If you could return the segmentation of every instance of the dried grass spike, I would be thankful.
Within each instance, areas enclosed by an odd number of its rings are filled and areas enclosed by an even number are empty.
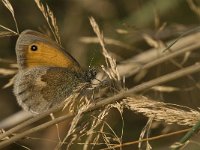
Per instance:
[[[154,120],[159,121],[164,121],[169,124],[171,124],[175,123],[179,125],[186,125],[191,126],[195,125],[198,120],[199,120],[200,114],[199,112],[188,107],[174,104],[159,102],[146,98],[148,97],[140,96],[134,96],[130,97],[127,97],[127,98],[123,100],[125,106],[129,109],[135,112],[140,113],[149,118],[154,116]]]
[[[13,19],[14,20],[17,32],[19,35],[19,31],[17,22],[15,16],[14,10],[10,2],[8,1],[10,0],[2,0],[3,3],[7,9],[11,12]]]
[[[18,33],[2,25],[0,25],[0,27],[4,29],[4,30],[8,30],[5,32],[6,31],[1,31],[0,36],[1,37],[9,36],[13,36],[18,35]]]
[[[47,22],[48,25],[51,31],[52,32],[55,39],[57,43],[61,45],[61,41],[60,39],[58,27],[56,22],[56,18],[55,18],[53,13],[50,9],[48,5],[46,3],[46,7],[44,7],[44,6],[40,0],[35,0],[35,2],[37,5],[37,6],[42,13]]]
[[[116,60],[111,57],[108,52],[106,48],[105,47],[104,37],[102,31],[101,33],[98,25],[93,17],[91,17],[89,18],[90,22],[91,25],[99,40],[99,42],[102,48],[102,52],[105,58],[106,64],[109,69],[110,69],[109,72],[105,72],[110,75],[108,76],[112,79],[117,80],[115,81],[120,81],[120,77],[119,73],[117,69]]]

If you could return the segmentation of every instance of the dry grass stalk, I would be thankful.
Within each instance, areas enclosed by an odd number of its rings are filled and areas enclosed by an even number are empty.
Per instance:
[[[154,117],[150,117],[148,120],[148,121],[145,126],[141,132],[140,136],[139,141],[141,141],[141,142],[138,143],[138,148],[141,149],[142,149],[142,141],[144,139],[144,138],[146,134],[146,139],[148,139],[144,142],[146,142],[146,150],[148,150],[152,149],[151,145],[150,145],[148,140],[149,136],[150,132],[149,134],[151,127]]]
[[[0,25],[0,27],[4,29],[5,30],[7,31],[1,31],[0,33],[0,37],[13,36],[18,35],[18,33],[2,25]]]
[[[46,7],[44,6],[40,0],[35,0],[35,4],[36,3],[38,8],[39,8],[47,22],[48,25],[51,31],[52,32],[57,43],[61,45],[61,41],[60,39],[58,27],[56,22],[56,18],[55,18],[53,13],[50,9],[48,5],[46,3]]]
[[[176,135],[187,132],[192,129],[190,128],[186,129],[184,129],[182,130],[169,133],[168,133],[161,135],[156,136],[147,138],[140,140],[127,142],[122,144],[123,145],[116,145],[112,147],[112,149],[116,149],[116,148],[128,146],[141,143],[142,142],[150,141],[157,140],[162,139],[160,138],[165,138],[167,137]],[[109,150],[109,148],[103,148],[105,149],[101,149],[104,150]]]
[[[32,116],[33,115],[28,112],[26,112],[22,110],[22,111],[17,112],[7,118],[6,118],[2,120],[1,119],[0,125],[0,129],[6,129],[10,128],[14,126],[16,126],[16,124],[19,124],[25,120],[26,120],[32,117]]]
[[[14,10],[10,2],[8,1],[10,0],[2,0],[3,3],[10,12],[11,12],[13,19],[14,20],[17,32],[19,35],[19,31],[17,22],[15,16]]]
[[[9,87],[13,85],[15,79],[15,75],[17,72],[17,70],[15,69],[10,69],[0,68],[0,75],[4,76],[8,76],[13,75],[13,77],[9,79],[8,83],[5,84],[2,88],[4,89]]]
[[[89,96],[91,96],[91,91],[93,90],[88,88],[90,88],[90,85],[87,83],[81,83],[83,84],[79,84],[79,85],[72,93],[74,94],[72,94],[65,99],[64,103],[63,110],[67,108],[68,110],[69,108],[69,111],[73,113],[77,111],[80,108],[78,107],[87,106],[91,103],[90,102],[88,99]],[[84,91],[85,93],[82,92]]]
[[[188,4],[188,5],[193,12],[199,16],[200,16],[200,7],[195,4],[194,0],[187,0]]]
[[[123,100],[125,106],[129,109],[137,113],[140,113],[149,118],[154,116],[154,120],[159,121],[163,121],[167,123],[167,124],[171,124],[175,123],[179,125],[185,125],[192,126],[196,124],[200,117],[200,115],[199,111],[194,110],[188,107],[174,104],[159,102],[156,101],[143,96],[136,96],[132,97],[127,97],[127,98]]]
[[[0,37],[13,36],[17,34],[18,33],[14,34],[12,33],[14,32],[6,31],[1,31],[0,33]],[[0,24],[0,26],[1,26],[1,25]]]
[[[96,111],[91,114],[87,114],[83,113],[91,106],[84,105],[86,106],[81,107],[78,112],[74,117],[71,124],[70,128],[67,134],[60,144],[59,142],[59,144],[56,147],[56,149],[60,149],[63,144],[68,143],[67,145],[67,149],[70,149],[70,146],[75,143],[83,137],[95,137],[93,138],[86,138],[85,145],[89,146],[91,142],[93,146],[99,145],[99,140],[102,139],[104,140],[104,144],[108,146],[108,147],[111,145],[110,140],[115,141],[116,144],[117,142],[117,145],[122,143],[120,138],[116,135],[115,131],[109,125],[105,120],[106,117],[109,113],[111,108],[112,109],[113,107],[117,107],[119,106],[109,105],[105,107],[105,108],[100,111]],[[112,133],[108,133],[104,131],[109,129],[111,132]],[[87,115],[91,116],[86,120],[84,119]]]
[[[113,45],[118,46],[124,48],[128,50],[132,50],[133,48],[134,47],[121,41],[115,39],[107,38],[105,36],[105,44],[109,45]],[[89,37],[83,36],[85,37],[81,37],[80,40],[82,42],[88,44],[95,43],[99,43],[99,39],[96,37]]]
[[[10,69],[0,68],[0,75],[6,76],[11,75],[17,74],[16,73],[17,71],[13,69]]]
[[[107,67],[111,70],[107,71],[104,68],[105,73],[106,72],[110,79],[112,79],[116,81],[120,81],[120,78],[119,73],[117,69],[116,60],[111,57],[108,52],[105,46],[104,37],[103,38],[103,33],[100,32],[98,24],[96,22],[93,17],[91,17],[89,18],[90,22],[91,25],[99,40],[99,42],[102,48],[102,53],[105,58],[105,60]]]
[[[162,48],[164,48],[162,43],[153,39],[150,35],[146,34],[144,34],[142,35],[144,39],[147,43],[149,46],[153,47],[158,49],[158,51]]]
[[[175,87],[171,86],[161,86],[157,85],[159,86],[155,86],[151,88],[152,90],[157,91],[164,93],[164,92],[167,93],[178,91],[180,91],[180,88]]]
[[[118,65],[118,69],[121,76],[125,76],[127,77],[135,74],[142,70],[148,69],[152,67],[165,62],[169,60],[187,53],[187,52],[191,52],[196,50],[200,47],[199,40],[198,40],[200,37],[200,33],[197,33],[193,32],[193,34],[189,35],[187,35],[193,31],[191,31],[186,33],[187,36],[181,36],[181,39],[169,42],[166,44],[172,46],[171,48],[170,46],[170,51],[162,52],[160,51],[164,49],[160,49],[159,58],[158,55],[158,48],[153,48],[146,51],[133,57],[128,59],[126,61],[120,62],[122,63]],[[183,59],[183,63],[186,60],[188,59]],[[192,30],[195,31],[197,31],[197,29]],[[188,57],[187,55],[186,58]]]
[[[122,108],[121,110],[121,105],[117,103],[116,104],[112,104],[108,105],[102,110],[101,110],[97,116],[98,117],[93,116],[92,125],[91,123],[91,127],[88,131],[87,129],[86,135],[89,136],[91,135],[95,137],[94,139],[91,139],[85,142],[90,143],[96,143],[94,144],[98,145],[101,138],[103,140],[105,145],[109,148],[110,146],[110,149],[112,144],[111,141],[115,143],[117,144],[115,145],[122,144],[123,126],[122,129],[121,136],[118,136],[112,128],[107,122],[105,119],[109,114],[110,110],[114,108],[117,108],[118,111],[119,109],[120,115],[123,110]],[[109,130],[111,132],[108,132]],[[107,132],[105,132],[106,130]]]
[[[165,45],[165,43],[159,40],[158,41],[153,39],[152,37],[146,34],[143,34],[143,36],[146,42],[151,46],[157,49],[158,52],[157,52],[158,57],[159,59],[159,56],[161,60],[162,57],[160,57],[162,54],[163,52],[163,48],[165,52],[165,50],[167,50],[171,52],[173,50],[169,49],[182,37],[186,34],[186,36],[189,32],[190,33],[190,31],[188,31],[188,32],[184,33],[173,42],[168,46]],[[186,51],[183,58],[182,62],[180,63],[177,61],[172,57],[173,58],[167,57],[166,56],[165,62],[168,58],[168,61],[172,63],[172,64],[178,68],[182,69],[184,68],[183,66],[189,58],[189,56],[191,53],[191,51],[188,52]],[[199,87],[198,83],[197,85],[195,79],[190,75],[185,76],[192,82],[193,82],[196,87],[199,88]],[[155,64],[151,66],[151,67],[155,65],[157,63],[153,63]],[[192,33],[193,31],[195,29],[191,30],[191,31]],[[150,63],[147,64],[147,65],[148,66]],[[145,69],[144,65],[143,68],[144,69]],[[157,61],[159,60],[157,59],[158,60],[154,60]],[[137,74],[136,78],[138,76]],[[144,77],[144,76],[145,75],[141,76]],[[169,54],[168,56],[170,56]],[[160,63],[162,63],[161,61]],[[146,68],[148,68],[147,66]],[[141,78],[140,79],[141,81]]]

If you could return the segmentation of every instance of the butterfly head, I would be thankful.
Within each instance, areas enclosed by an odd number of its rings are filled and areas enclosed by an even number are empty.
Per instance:
[[[97,70],[95,68],[91,68],[85,72],[84,77],[86,82],[90,82],[91,80],[95,79],[95,78],[97,74]]]

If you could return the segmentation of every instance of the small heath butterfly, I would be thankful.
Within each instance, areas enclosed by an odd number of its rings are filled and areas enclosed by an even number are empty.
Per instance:
[[[96,73],[95,69],[91,69],[87,71],[83,71],[77,61],[69,54],[61,48],[59,44],[58,44],[42,33],[31,30],[25,30],[20,34],[16,43],[16,49],[17,61],[19,68],[19,70],[15,78],[14,85],[14,93],[16,97],[19,104],[24,109],[31,112],[36,113],[40,113],[57,106],[68,97],[77,86],[81,83],[90,82],[95,77]]]

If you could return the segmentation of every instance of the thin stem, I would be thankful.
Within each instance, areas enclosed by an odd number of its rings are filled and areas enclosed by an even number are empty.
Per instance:
[[[46,128],[50,126],[58,123],[70,118],[74,116],[73,114],[68,114],[63,116],[62,116],[55,119],[42,124],[28,130],[22,133],[18,134],[15,136],[14,136],[7,140],[2,141],[0,144],[0,149],[4,147],[9,145],[9,144],[13,143],[18,140],[28,135],[37,131],[39,131]]]
[[[140,66],[136,68],[132,71],[131,70],[129,74],[133,75],[144,69],[148,69],[152,67],[167,61],[168,60],[169,60],[180,55],[185,53],[189,51],[199,50],[197,49],[200,47],[200,43],[196,43],[192,45],[185,48],[180,49],[182,50],[175,51],[171,53],[169,53],[158,58],[157,58],[154,60],[142,66]]]
[[[48,116],[49,114],[55,112],[59,110],[64,106],[62,104],[62,107],[58,108],[54,108],[48,111],[41,114],[39,114],[28,120],[18,125],[13,128],[11,128],[11,129],[7,131],[2,134],[0,134],[0,140],[8,136],[21,129],[41,119]]]
[[[186,129],[170,133],[165,134],[152,137],[146,138],[147,139],[142,139],[137,141],[133,141],[125,143],[124,143],[121,145],[112,146],[112,148],[117,148],[121,147],[128,146],[135,144],[138,144],[140,142],[150,141],[159,139],[174,135],[181,134],[179,133],[184,133],[192,129],[190,128],[188,129]],[[103,148],[105,149],[101,149],[104,150],[110,150],[107,148]]]
[[[199,131],[200,127],[200,121],[198,121],[185,135],[181,138],[177,145],[177,147],[176,145],[173,149],[172,147],[172,150],[177,150],[181,148],[183,145],[184,147],[184,143],[186,143],[194,134],[195,133]]]

